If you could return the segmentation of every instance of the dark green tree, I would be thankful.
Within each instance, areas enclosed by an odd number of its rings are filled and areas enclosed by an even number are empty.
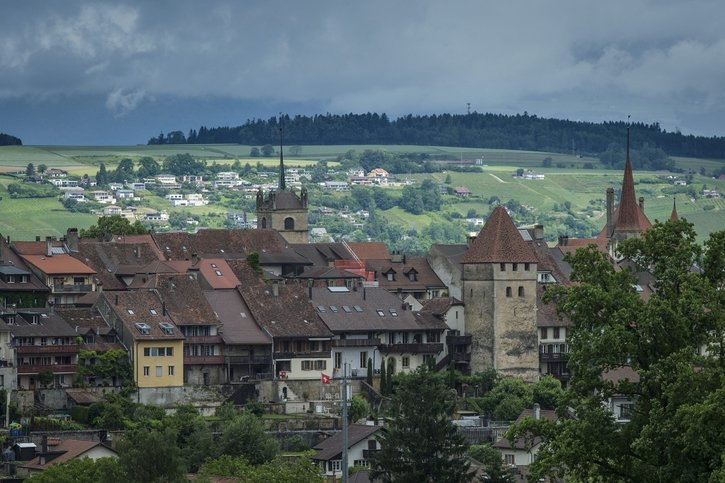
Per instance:
[[[33,163],[28,163],[25,170],[25,175],[27,176],[31,176],[35,175],[35,169]]]
[[[176,154],[165,158],[163,162],[163,169],[168,172],[177,176],[190,175],[198,175],[202,173],[206,166],[206,162],[194,159],[188,152],[183,154]]]
[[[137,172],[137,176],[141,179],[146,178],[150,178],[155,176],[160,173],[161,166],[156,160],[150,157],[147,156],[140,158],[138,162],[139,166]]]
[[[237,481],[243,482],[286,483],[323,483],[323,478],[319,472],[319,468],[313,464],[309,458],[305,457],[296,458],[292,461],[288,459],[278,459],[259,465],[252,465],[244,457],[224,455],[217,459],[206,462],[202,467],[199,473],[203,478],[224,477],[230,477]]]
[[[114,171],[112,177],[115,182],[123,183],[127,181],[131,181],[135,179],[133,160],[125,158],[120,161],[118,165]]]
[[[109,216],[103,216],[99,218],[97,224],[92,226],[87,229],[81,229],[80,234],[80,238],[101,238],[108,235],[133,235],[146,234],[148,230],[137,220],[132,224],[128,219],[120,215],[113,215]]]
[[[725,311],[724,233],[714,232],[705,244],[704,257],[691,224],[683,220],[655,224],[638,238],[629,239],[620,245],[620,253],[634,271],[646,273],[655,291],[646,300],[634,288],[637,280],[629,269],[618,270],[594,247],[579,250],[568,259],[572,266],[572,286],[551,288],[545,297],[556,302],[558,311],[571,320],[569,365],[573,375],[565,398],[559,403],[559,423],[530,420],[515,428],[511,436],[538,435],[545,439],[531,470],[536,477],[552,474],[576,481],[652,482],[670,481],[687,482],[722,481],[725,446],[725,390]],[[608,402],[612,396],[627,397],[633,403],[626,422],[617,422]]]
[[[266,434],[261,420],[252,414],[244,412],[228,423],[223,430],[219,444],[221,454],[233,456],[242,456],[253,465],[259,465],[272,460],[276,457],[279,450],[279,446],[276,440]]]
[[[108,175],[106,167],[104,163],[101,163],[98,171],[97,172],[95,177],[97,186],[106,186],[108,183]]]
[[[380,370],[380,393],[385,396],[389,395],[388,394],[387,377],[385,359],[384,357],[381,357]]]
[[[261,149],[261,155],[265,157],[271,157],[273,156],[275,151],[273,146],[270,144],[265,144]]]
[[[116,483],[122,483],[131,482],[121,467],[117,458],[105,457],[94,460],[87,458],[78,458],[63,462],[51,465],[41,473],[36,473],[23,481],[34,483],[96,483],[104,481],[112,481]]]
[[[366,383],[371,386],[373,385],[373,363],[372,358],[368,358],[367,369]]]
[[[259,157],[260,155],[260,151],[258,147],[252,147],[250,150],[250,157]]]
[[[452,483],[472,481],[468,461],[465,456],[468,446],[467,442],[451,421],[451,416],[456,404],[456,395],[448,390],[441,374],[430,371],[427,367],[421,366],[414,373],[397,375],[397,386],[390,405],[392,421],[382,432],[379,438],[381,449],[371,460],[372,476],[386,482],[431,482]]]
[[[140,428],[126,432],[118,445],[119,463],[130,481],[145,482],[178,482],[185,481],[185,474],[186,466],[180,450],[177,445],[177,436],[174,430],[170,427],[163,430],[149,430],[145,428]]]
[[[46,164],[39,164],[37,168],[38,173],[43,174],[47,169],[48,168]]]
[[[478,444],[470,447],[467,454],[472,458],[483,464],[485,471],[485,476],[481,479],[487,483],[512,483],[515,481],[508,469],[504,467],[503,461],[503,457],[500,451],[488,444]]]

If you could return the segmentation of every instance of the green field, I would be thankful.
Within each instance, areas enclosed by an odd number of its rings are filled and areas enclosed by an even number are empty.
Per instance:
[[[529,207],[533,213],[548,213],[557,205],[570,202],[574,213],[594,228],[602,227],[605,190],[610,186],[618,190],[622,176],[621,171],[582,168],[587,162],[597,166],[597,159],[564,154],[522,151],[426,146],[347,145],[343,146],[302,146],[300,156],[285,155],[285,165],[307,167],[324,158],[332,168],[336,163],[330,161],[350,150],[378,149],[396,153],[426,153],[433,159],[483,159],[483,174],[451,172],[431,174],[399,175],[398,178],[420,180],[430,176],[442,185],[449,174],[452,186],[466,186],[474,195],[467,200],[445,195],[443,212],[456,212],[464,216],[472,209],[480,215],[487,213],[489,208],[487,201],[491,196],[497,196],[503,201],[514,199]],[[250,145],[164,145],[158,146],[0,146],[0,172],[12,173],[23,170],[28,163],[64,169],[75,175],[95,175],[101,162],[111,171],[122,158],[136,159],[150,155],[161,162],[165,156],[187,152],[209,164],[230,164],[235,161],[273,168],[278,164],[278,158],[250,158]],[[18,180],[0,175],[0,233],[22,239],[33,239],[38,236],[63,234],[67,227],[87,227],[95,222],[96,216],[66,212],[56,198],[15,200],[7,196],[6,185]],[[678,194],[677,199],[679,214],[692,222],[702,239],[711,231],[725,229],[725,200],[699,198],[693,201],[684,194]],[[645,211],[651,220],[668,218],[672,207],[672,196],[661,191],[672,187],[662,178],[667,173],[635,172],[637,196],[645,196]],[[414,216],[395,208],[383,213],[389,221],[417,230],[442,219],[442,213],[430,213]],[[213,213],[220,219],[228,209],[217,206],[171,208],[165,199],[147,194],[143,204],[146,209],[178,210],[203,217]],[[679,167],[699,172],[700,166],[710,171],[722,165],[723,161],[691,158],[674,158]],[[725,194],[725,181],[718,181],[694,174],[693,185],[698,193],[703,185]],[[529,168],[545,174],[545,180],[524,180],[511,177],[517,168]],[[564,168],[541,168],[542,160],[549,156],[554,166],[559,165]],[[657,179],[657,183],[638,183],[642,179]],[[313,192],[311,204],[316,205]]]

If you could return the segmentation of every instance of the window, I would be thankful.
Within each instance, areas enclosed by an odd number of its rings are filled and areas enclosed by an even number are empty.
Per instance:
[[[163,367],[161,366],[156,366],[156,377],[161,377],[163,373]]]
[[[394,309],[389,309],[389,313],[390,311],[391,316],[396,317],[398,316],[398,314],[396,310]]]
[[[151,328],[148,324],[144,323],[136,323],[135,325],[139,332],[143,335],[149,335],[150,333]]]
[[[408,277],[410,281],[417,281],[417,274],[415,271],[411,271],[408,273]]]
[[[505,454],[504,457],[504,461],[506,465],[513,465],[514,463],[514,455],[512,454]]]
[[[263,229],[267,228],[267,225],[266,218],[263,217],[261,221],[261,228]]]
[[[530,263],[525,263],[524,265],[524,269],[525,271],[529,271],[530,269]]]
[[[381,309],[376,309],[377,314],[381,317],[384,317],[385,316],[385,312]]]
[[[334,355],[334,368],[339,370],[342,366],[342,353],[340,352],[335,352]]]
[[[506,269],[506,264],[504,263],[500,263],[500,271],[505,271]]]
[[[547,339],[548,335],[548,328],[544,327],[543,326],[540,330],[540,338],[543,340]]]
[[[154,316],[158,315],[157,311],[154,309],[150,309],[150,314]]]
[[[317,370],[326,370],[326,361],[324,360],[317,360],[315,361],[314,362],[314,369]]]
[[[303,371],[307,371],[312,370],[313,366],[312,361],[307,360],[303,360],[301,363],[301,368]]]
[[[363,310],[360,306],[356,305],[353,306],[353,307],[356,312],[362,312]]]
[[[172,324],[165,322],[163,322],[159,324],[159,325],[163,332],[167,335],[173,335],[173,330],[174,326]]]
[[[362,351],[361,353],[360,351],[360,363],[359,367],[362,368],[367,368],[368,357],[368,353],[366,351]]]
[[[518,296],[520,297],[524,297],[524,288],[523,286],[519,286],[518,289]]]
[[[170,376],[174,376],[174,367],[175,366],[171,365],[169,366],[168,367],[168,375]]]
[[[510,287],[506,287],[506,297],[512,297],[512,288]]]
[[[423,357],[423,363],[429,365],[435,364],[435,355],[431,354],[424,354]]]
[[[402,359],[402,367],[405,368],[409,368],[410,366],[410,360],[409,356],[403,356]]]
[[[341,471],[341,460],[333,460],[328,462],[328,471],[332,471],[332,472],[336,473]]]
[[[287,230],[294,230],[295,226],[295,223],[294,218],[290,217],[286,217],[284,221],[284,229]]]
[[[513,263],[512,265],[512,269],[513,271],[517,271],[518,267],[518,264],[517,263]]]
[[[553,337],[554,339],[558,339],[560,336],[560,328],[558,327],[554,327],[554,332]]]
[[[386,276],[388,281],[394,281],[395,279],[394,274],[395,273],[391,271],[386,274]]]
[[[349,306],[345,305],[342,306],[343,311],[347,313],[351,313],[351,308]]]
[[[144,366],[143,369],[143,375],[145,376],[149,376],[150,371],[150,367],[148,366]]]
[[[173,347],[167,347],[166,350],[166,356],[170,356],[169,357],[173,356]]]

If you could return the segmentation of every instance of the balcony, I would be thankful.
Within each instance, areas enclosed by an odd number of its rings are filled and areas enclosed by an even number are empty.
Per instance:
[[[366,459],[370,459],[381,450],[375,449],[376,450],[368,449],[363,449],[363,458]]]
[[[271,365],[272,361],[271,355],[265,355],[263,356],[226,356],[226,362],[230,364],[252,364],[267,365]]]
[[[472,335],[460,335],[456,336],[452,335],[448,335],[446,338],[446,344],[450,346],[453,345],[470,345],[472,342]]]
[[[70,344],[66,345],[21,345],[13,347],[18,355],[39,354],[75,354],[79,353],[79,345],[75,344]]]
[[[88,293],[93,291],[93,288],[91,284],[78,284],[68,285],[62,284],[64,285],[53,285],[50,287],[52,293]]]
[[[77,370],[77,365],[62,365],[58,364],[46,365],[25,364],[17,366],[17,371],[18,375],[27,374],[36,374],[44,372],[61,373],[75,373]]]
[[[389,353],[393,352],[400,353],[423,354],[436,354],[443,351],[443,343],[399,343],[397,344],[381,344],[379,347],[380,352],[385,353]]]
[[[224,363],[224,356],[220,355],[206,356],[188,356],[186,354],[183,358],[184,365],[219,365]]]
[[[379,338],[373,338],[369,339],[332,339],[332,347],[373,347],[378,346],[381,342]]]
[[[471,354],[469,353],[457,352],[451,352],[450,354],[449,352],[450,359],[451,361],[458,362],[470,362],[471,360]]]
[[[569,353],[554,353],[540,352],[540,361],[552,362],[561,361],[567,361],[569,357]]]
[[[279,360],[295,358],[306,358],[310,359],[314,358],[318,359],[327,358],[331,358],[331,351],[305,352],[291,352],[274,352],[274,360]]]
[[[223,341],[220,335],[208,336],[185,336],[185,344],[189,345],[190,344],[221,344]]]

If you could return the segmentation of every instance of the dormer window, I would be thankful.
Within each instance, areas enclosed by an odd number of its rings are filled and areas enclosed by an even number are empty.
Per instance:
[[[169,323],[163,322],[159,324],[159,325],[163,332],[167,335],[173,335],[173,330],[174,326]]]
[[[151,327],[146,323],[136,323],[135,326],[141,334],[142,335],[150,335],[150,333]]]
[[[154,309],[150,309],[150,314],[154,316],[157,316],[158,314],[156,310]]]
[[[414,270],[412,270],[408,272],[408,279],[411,281],[417,281],[417,272]]]
[[[394,281],[395,279],[395,272],[391,270],[392,271],[387,272],[386,275],[388,281]]]

